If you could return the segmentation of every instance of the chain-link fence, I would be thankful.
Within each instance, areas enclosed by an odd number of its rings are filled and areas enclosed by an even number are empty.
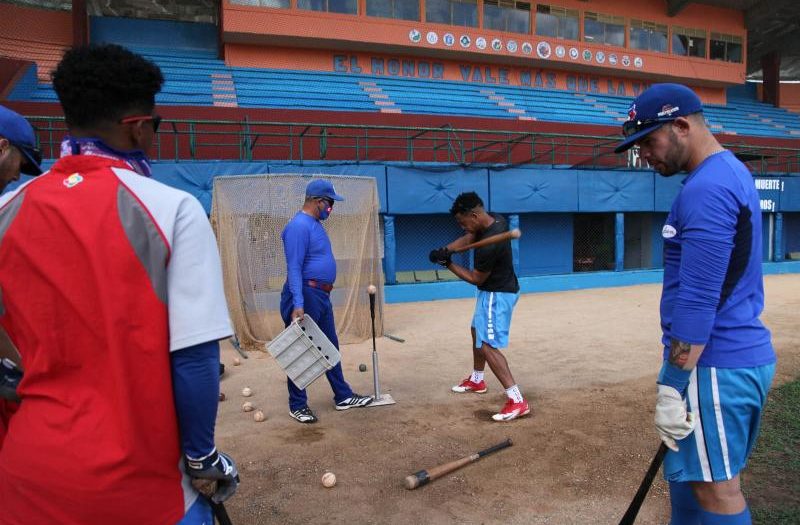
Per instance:
[[[425,215],[399,215],[394,217],[396,249],[395,253],[396,283],[403,284],[456,280],[458,279],[452,272],[440,266],[430,262],[428,255],[431,250],[445,246],[464,234],[458,225],[454,217],[448,214],[427,214]],[[471,258],[469,253],[453,255],[453,260],[456,264],[471,268]]]
[[[784,250],[784,258],[790,260],[800,260],[800,212],[783,212],[783,228]]]
[[[573,215],[573,272],[608,271],[615,269],[615,213],[578,213]]]

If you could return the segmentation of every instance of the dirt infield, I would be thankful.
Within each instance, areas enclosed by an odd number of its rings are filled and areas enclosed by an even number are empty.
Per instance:
[[[220,404],[217,432],[217,445],[238,460],[242,481],[239,493],[226,505],[235,525],[278,523],[418,524],[422,523],[587,524],[618,523],[660,442],[651,424],[655,396],[654,379],[660,364],[658,305],[660,285],[642,286],[523,295],[514,314],[508,358],[513,374],[532,405],[532,415],[510,423],[493,423],[489,416],[505,402],[502,387],[489,372],[487,394],[452,394],[450,388],[471,370],[469,327],[473,305],[472,299],[386,305],[386,332],[406,339],[402,344],[383,337],[378,340],[381,384],[398,401],[398,405],[335,412],[328,383],[322,378],[309,387],[309,403],[321,419],[317,425],[302,425],[289,418],[284,374],[267,354],[256,354],[234,367],[235,351],[226,344],[222,352],[227,371],[221,386],[228,399]],[[766,277],[767,305],[763,319],[771,329],[779,358],[777,382],[800,376],[800,336],[797,325],[800,302],[800,275]],[[507,438],[513,438],[514,446],[414,491],[405,490],[402,479],[412,472],[458,458]],[[372,392],[371,341],[342,347],[345,376],[358,393]],[[638,524],[664,523],[668,514],[666,486],[659,476],[642,510]],[[241,410],[243,386],[255,391],[249,401],[264,411],[268,419],[260,424]],[[337,474],[337,486],[326,490],[319,481],[327,469]],[[368,366],[366,374],[358,371],[360,362]]]

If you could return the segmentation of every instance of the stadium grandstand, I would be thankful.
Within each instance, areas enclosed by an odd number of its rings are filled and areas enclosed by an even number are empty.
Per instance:
[[[466,296],[472,290],[427,261],[428,250],[451,241],[458,233],[447,211],[457,193],[473,190],[526,235],[512,243],[523,291],[656,282],[661,264],[661,227],[682,178],[662,178],[642,163],[635,150],[619,155],[612,153],[633,97],[655,81],[687,83],[704,99],[706,121],[719,140],[749,166],[762,199],[765,272],[800,272],[800,47],[797,0],[641,0],[635,3],[618,0],[166,0],[0,0],[0,102],[25,115],[34,124],[45,158],[55,158],[66,129],[49,74],[66,48],[89,41],[123,44],[159,65],[167,79],[156,101],[163,121],[154,153],[156,178],[194,194],[210,210],[213,179],[229,175],[280,173],[370,176],[376,179],[379,194],[387,301]]]

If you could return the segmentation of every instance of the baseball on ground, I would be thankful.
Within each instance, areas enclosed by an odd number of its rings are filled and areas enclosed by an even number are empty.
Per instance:
[[[242,410],[245,412],[249,412],[254,410],[254,407],[252,403],[250,402],[244,402],[242,406]]]
[[[233,365],[235,366],[239,366],[241,364],[241,360],[237,357],[236,356],[233,360]]]
[[[266,418],[263,412],[259,410],[254,413],[253,417],[256,422],[263,422]]]
[[[324,487],[329,488],[333,487],[336,483],[336,477],[334,473],[330,472],[325,472],[322,477],[322,483]]]
[[[242,396],[244,397],[248,397],[252,396],[252,390],[248,387],[244,387],[242,390]]]

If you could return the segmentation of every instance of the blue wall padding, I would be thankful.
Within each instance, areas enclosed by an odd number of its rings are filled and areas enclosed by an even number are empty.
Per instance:
[[[654,185],[653,173],[643,172],[597,171],[580,171],[578,175],[578,194],[579,198],[578,207],[581,212],[620,211],[649,211],[653,209]]]
[[[682,187],[682,183],[686,175],[676,175],[668,177],[664,177],[654,173],[654,211],[669,212],[672,204]]]
[[[414,214],[447,213],[456,197],[463,192],[476,191],[486,206],[490,206],[489,199],[488,170],[483,168],[475,169],[447,167],[441,170],[413,168],[409,167],[387,166],[388,214]]]
[[[368,176],[376,179],[378,195],[380,206],[380,213],[387,213],[387,205],[386,167],[382,165],[358,164],[338,164],[305,162],[303,165],[293,164],[270,164],[270,173],[290,173],[313,174]]]
[[[396,281],[396,240],[394,222],[394,217],[389,215],[383,215],[384,227],[384,272],[386,284],[394,284]]]
[[[239,162],[217,161],[195,161],[182,163],[170,162],[158,162],[153,164],[153,178],[171,186],[188,192],[196,197],[201,203],[208,214],[211,209],[211,197],[213,186],[213,180],[214,176],[264,174],[268,173],[268,164],[264,162]]]
[[[781,207],[780,202],[784,193],[779,189],[758,189],[759,199],[767,201],[772,201],[774,208],[774,210],[763,209],[763,211],[781,211]],[[774,181],[778,186],[776,187],[780,188],[781,180],[780,178],[770,177],[757,177],[758,179],[763,180]]]
[[[800,211],[800,177],[784,177],[782,180],[784,184],[780,199],[780,211]]]
[[[529,169],[508,169],[499,171],[489,170],[489,181],[491,188],[491,210],[503,213],[547,212],[572,211],[577,210],[578,202],[577,170]]]
[[[519,243],[519,276],[568,273],[573,271],[573,223],[572,214],[564,213],[550,213],[544,214],[529,213],[520,215],[520,228],[523,233]]]
[[[217,51],[218,47],[218,30],[215,24],[205,23],[137,19],[116,17],[104,17],[90,16],[90,38],[92,43],[112,43],[125,46],[140,47],[168,47],[172,51],[183,49],[190,50]]]

